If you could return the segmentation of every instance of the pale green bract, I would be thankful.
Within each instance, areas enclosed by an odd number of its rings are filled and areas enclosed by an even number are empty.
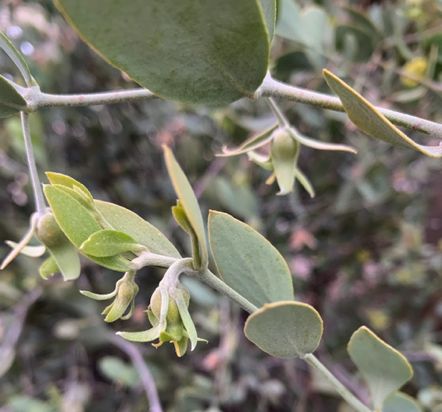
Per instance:
[[[174,156],[170,148],[166,146],[163,146],[166,164],[170,179],[180,202],[180,206],[184,211],[198,239],[201,256],[201,266],[206,267],[208,263],[208,255],[206,235],[202,215],[198,203],[192,188],[187,178]]]

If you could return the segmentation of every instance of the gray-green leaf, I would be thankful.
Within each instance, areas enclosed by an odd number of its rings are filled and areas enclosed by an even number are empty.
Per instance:
[[[55,0],[56,5],[68,21],[79,33],[83,39],[111,64],[127,73],[135,81],[163,98],[185,102],[209,104],[225,104],[246,96],[252,96],[263,80],[267,70],[269,54],[269,39],[263,15],[257,0],[206,0],[202,1],[180,0],[132,0],[126,3],[119,0],[107,0],[104,8],[102,0]]]
[[[348,116],[352,122],[364,132],[373,137],[393,145],[396,145],[415,150],[425,154],[431,157],[438,158],[442,158],[442,146],[426,146],[418,144],[411,139],[396,127],[387,119],[370,103],[354,90],[336,76],[325,69],[323,73],[326,80],[331,89],[340,99]]]
[[[352,336],[348,345],[348,352],[351,358],[356,365],[366,381],[368,385],[372,398],[373,404],[375,408],[381,409],[387,397],[404,385],[412,377],[413,373],[411,366],[402,354],[381,340],[371,331],[365,327],[360,327]]]
[[[267,304],[262,308],[252,314],[247,320],[245,327],[245,333],[248,339],[254,343],[265,352],[278,358],[289,359],[309,354],[315,351],[319,344],[323,331],[323,323],[321,318],[315,309],[309,305],[297,302],[278,302],[271,304]]]
[[[274,33],[275,28],[276,16],[276,0],[259,0],[259,3],[261,7],[261,9],[263,13],[264,19],[269,35],[270,42],[272,41]]]
[[[265,238],[252,228],[229,215],[225,213],[211,211],[209,215],[209,236],[212,253],[219,273],[224,282],[235,290],[255,305],[259,307],[272,302],[294,300],[294,294],[291,274],[283,257]]]

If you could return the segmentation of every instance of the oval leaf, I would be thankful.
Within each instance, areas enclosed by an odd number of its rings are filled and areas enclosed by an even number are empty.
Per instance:
[[[339,97],[350,120],[359,128],[370,136],[391,144],[400,146],[419,151],[433,158],[442,158],[442,146],[426,146],[418,144],[411,139],[396,127],[387,119],[370,103],[354,90],[336,76],[328,71],[324,69],[323,74],[329,86],[335,94]]]
[[[267,304],[262,308],[252,314],[247,320],[245,327],[245,336],[265,352],[278,358],[289,359],[309,354],[315,351],[319,344],[323,331],[323,323],[321,318],[315,309],[309,305],[297,302],[279,302],[271,304]]]
[[[132,0],[122,5],[121,1],[108,0],[104,8],[102,0],[55,0],[56,5],[67,20],[79,32],[80,36],[111,64],[127,73],[130,77],[159,96],[168,99],[194,103],[213,104],[226,104],[245,96],[252,96],[263,80],[267,70],[269,53],[269,39],[262,12],[256,0],[206,0],[197,2],[188,0],[166,0],[156,1]]]
[[[136,240],[140,244],[146,246],[150,252],[170,257],[178,258],[182,257],[171,242],[154,226],[149,223],[133,212],[123,207],[103,201],[95,200],[94,203],[99,212],[112,227],[116,230],[124,232]]]
[[[0,118],[10,116],[20,112],[20,111],[25,109],[27,105],[26,101],[23,98],[18,92],[11,84],[10,82],[0,75]]]
[[[381,340],[371,331],[365,327],[360,327],[352,336],[348,345],[348,352],[351,358],[356,365],[363,376],[367,383],[371,394],[374,407],[380,409],[387,397],[396,391],[412,377],[413,373],[411,366],[402,354]]]
[[[102,257],[113,256],[122,253],[131,251],[134,252],[139,251],[143,249],[147,249],[130,236],[123,232],[114,230],[102,230],[91,235],[81,246],[80,250],[84,253],[93,256]]]
[[[224,282],[255,305],[260,307],[267,303],[290,300],[294,299],[292,279],[289,269],[283,257],[265,238],[252,228],[229,215],[225,213],[210,211],[209,218],[209,236],[212,253],[219,273]]]
[[[397,392],[387,398],[382,409],[382,412],[422,412],[421,408],[412,397],[401,392]]]
[[[208,263],[208,256],[207,243],[203,221],[200,209],[196,198],[192,188],[187,178],[175,158],[170,148],[166,146],[163,146],[166,164],[169,175],[176,193],[180,201],[180,205],[184,210],[191,225],[195,232],[200,244],[201,252],[201,266],[206,267]]]

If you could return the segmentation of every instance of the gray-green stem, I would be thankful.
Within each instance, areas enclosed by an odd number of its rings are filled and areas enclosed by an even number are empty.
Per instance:
[[[312,353],[307,355],[302,358],[318,371],[330,382],[345,401],[359,412],[372,412],[370,408],[365,405],[346,388]]]
[[[102,105],[132,101],[143,100],[157,97],[150,91],[146,89],[132,89],[120,91],[86,94],[58,95],[43,93],[36,87],[30,88],[22,88],[20,92],[27,102],[26,112],[33,112],[41,108],[50,107]],[[281,98],[286,100],[293,101],[335,111],[344,112],[342,104],[338,98],[333,96],[296,87],[276,81],[268,74],[262,84],[254,94],[254,98],[265,97]],[[377,107],[378,110],[394,124],[425,133],[442,139],[442,125],[428,120],[398,112]]]
[[[252,313],[258,310],[258,308],[237,292],[231,288],[208,269],[206,269],[199,272],[192,273],[195,277],[212,287],[222,294],[235,302],[247,312]]]
[[[36,211],[39,216],[43,216],[46,212],[46,207],[42,190],[41,184],[39,179],[35,160],[31,138],[29,119],[29,114],[27,113],[21,112],[21,120],[25,146],[28,166],[29,171],[35,199]]]

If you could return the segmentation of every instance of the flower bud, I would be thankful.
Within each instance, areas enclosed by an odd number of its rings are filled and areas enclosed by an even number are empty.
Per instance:
[[[274,137],[271,143],[271,159],[276,178],[280,189],[279,195],[283,195],[292,191],[295,180],[296,168],[300,145],[290,134],[287,130],[282,129],[274,132]]]
[[[69,240],[67,238],[60,228],[56,220],[54,215],[51,213],[47,213],[38,221],[36,231],[36,235],[40,242],[47,247],[50,248],[58,246],[63,243]]]

